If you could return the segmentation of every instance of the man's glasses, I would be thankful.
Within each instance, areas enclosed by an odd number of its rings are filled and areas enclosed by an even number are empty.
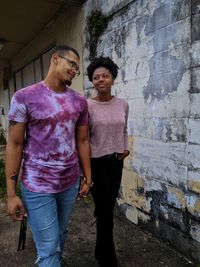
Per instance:
[[[59,57],[64,59],[69,63],[70,67],[76,71],[76,75],[80,75],[80,71],[78,65],[76,64],[77,63],[69,59],[68,58],[61,55],[59,55]]]

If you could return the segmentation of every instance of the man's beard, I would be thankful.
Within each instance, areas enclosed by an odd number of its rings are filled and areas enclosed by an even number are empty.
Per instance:
[[[72,84],[72,81],[70,80],[66,80],[65,83],[68,87],[69,86]]]

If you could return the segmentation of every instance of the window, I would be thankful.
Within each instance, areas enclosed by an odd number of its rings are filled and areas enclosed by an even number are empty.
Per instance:
[[[40,81],[46,76],[49,66],[51,53],[54,46],[52,46],[44,52],[39,55],[41,56],[39,56],[23,67],[19,70],[14,73],[15,91],[19,89],[27,86]]]

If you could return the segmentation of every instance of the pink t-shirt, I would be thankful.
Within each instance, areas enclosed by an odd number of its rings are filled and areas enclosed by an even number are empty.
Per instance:
[[[102,156],[116,152],[118,153],[122,153],[126,150],[128,150],[128,144],[127,123],[129,107],[126,100],[115,97],[113,97],[110,101],[102,102],[91,99],[88,99],[89,121],[90,134],[91,154],[93,158],[101,157]]]
[[[33,192],[54,193],[61,192],[71,187],[77,180],[80,173],[78,156],[75,141],[75,128],[79,126],[88,124],[88,109],[86,99],[78,93],[67,87],[64,93],[57,93],[47,87],[43,81],[39,83],[29,86],[18,91],[13,96],[8,118],[14,121],[27,123],[26,136],[24,146],[23,161],[21,178],[22,182],[26,188]]]

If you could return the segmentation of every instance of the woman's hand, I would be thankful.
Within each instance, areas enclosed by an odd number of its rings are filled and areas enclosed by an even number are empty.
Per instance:
[[[93,185],[93,182],[88,182],[86,178],[85,177],[81,177],[80,186],[79,194],[78,197],[79,199],[83,197],[83,198],[87,197],[88,193],[89,193],[90,189]]]
[[[124,160],[130,153],[130,151],[126,150],[124,150],[124,152],[120,154],[118,154],[118,159],[120,160]]]

